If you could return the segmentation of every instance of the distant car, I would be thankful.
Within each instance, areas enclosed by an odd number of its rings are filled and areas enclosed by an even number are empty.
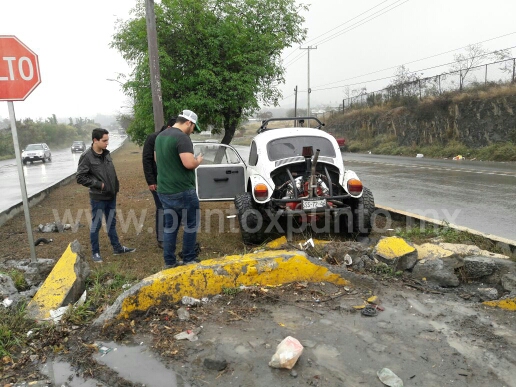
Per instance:
[[[43,163],[52,161],[52,158],[50,149],[46,143],[37,143],[35,144],[29,144],[22,152],[22,160],[23,164],[27,164],[27,162],[42,161]]]
[[[81,153],[85,151],[86,149],[86,145],[84,141],[74,141],[72,145],[71,146],[71,151],[72,153],[79,152]]]

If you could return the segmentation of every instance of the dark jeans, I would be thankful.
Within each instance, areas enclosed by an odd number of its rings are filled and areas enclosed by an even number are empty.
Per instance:
[[[192,261],[196,258],[195,245],[197,232],[200,220],[199,201],[196,191],[193,189],[175,194],[158,194],[164,209],[165,218],[164,239],[164,260],[166,265],[172,265],[176,263],[176,257],[175,253],[177,236],[180,225],[182,224],[184,229],[182,251],[184,263]]]
[[[92,250],[92,254],[100,253],[99,240],[99,231],[102,225],[102,218],[105,217],[109,238],[114,251],[119,251],[122,247],[119,241],[116,229],[116,198],[109,200],[96,200],[90,199],[90,203],[92,210],[92,224],[90,230],[90,238]]]
[[[152,193],[156,208],[155,217],[155,227],[157,239],[158,242],[163,242],[164,238],[164,234],[163,230],[164,226],[164,213],[162,204],[156,191],[149,191]]]

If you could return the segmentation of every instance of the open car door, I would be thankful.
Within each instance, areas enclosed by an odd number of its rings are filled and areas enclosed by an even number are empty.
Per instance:
[[[230,201],[234,199],[236,195],[243,193],[245,191],[246,177],[246,166],[243,160],[235,149],[228,145],[217,143],[194,143],[194,154],[203,153],[203,161],[199,167],[195,169],[197,193],[200,201]]]

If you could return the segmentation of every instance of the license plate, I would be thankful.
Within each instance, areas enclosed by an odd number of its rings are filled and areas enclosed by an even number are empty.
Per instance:
[[[303,210],[307,210],[321,208],[325,208],[326,206],[326,199],[306,199],[302,201],[302,204]]]

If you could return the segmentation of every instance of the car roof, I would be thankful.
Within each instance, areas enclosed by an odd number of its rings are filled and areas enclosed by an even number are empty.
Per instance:
[[[290,137],[302,136],[306,136],[321,137],[326,138],[330,140],[335,140],[333,136],[322,130],[314,128],[308,128],[299,127],[295,128],[284,128],[270,129],[259,134],[255,136],[253,140],[258,144],[268,144],[272,140]]]

